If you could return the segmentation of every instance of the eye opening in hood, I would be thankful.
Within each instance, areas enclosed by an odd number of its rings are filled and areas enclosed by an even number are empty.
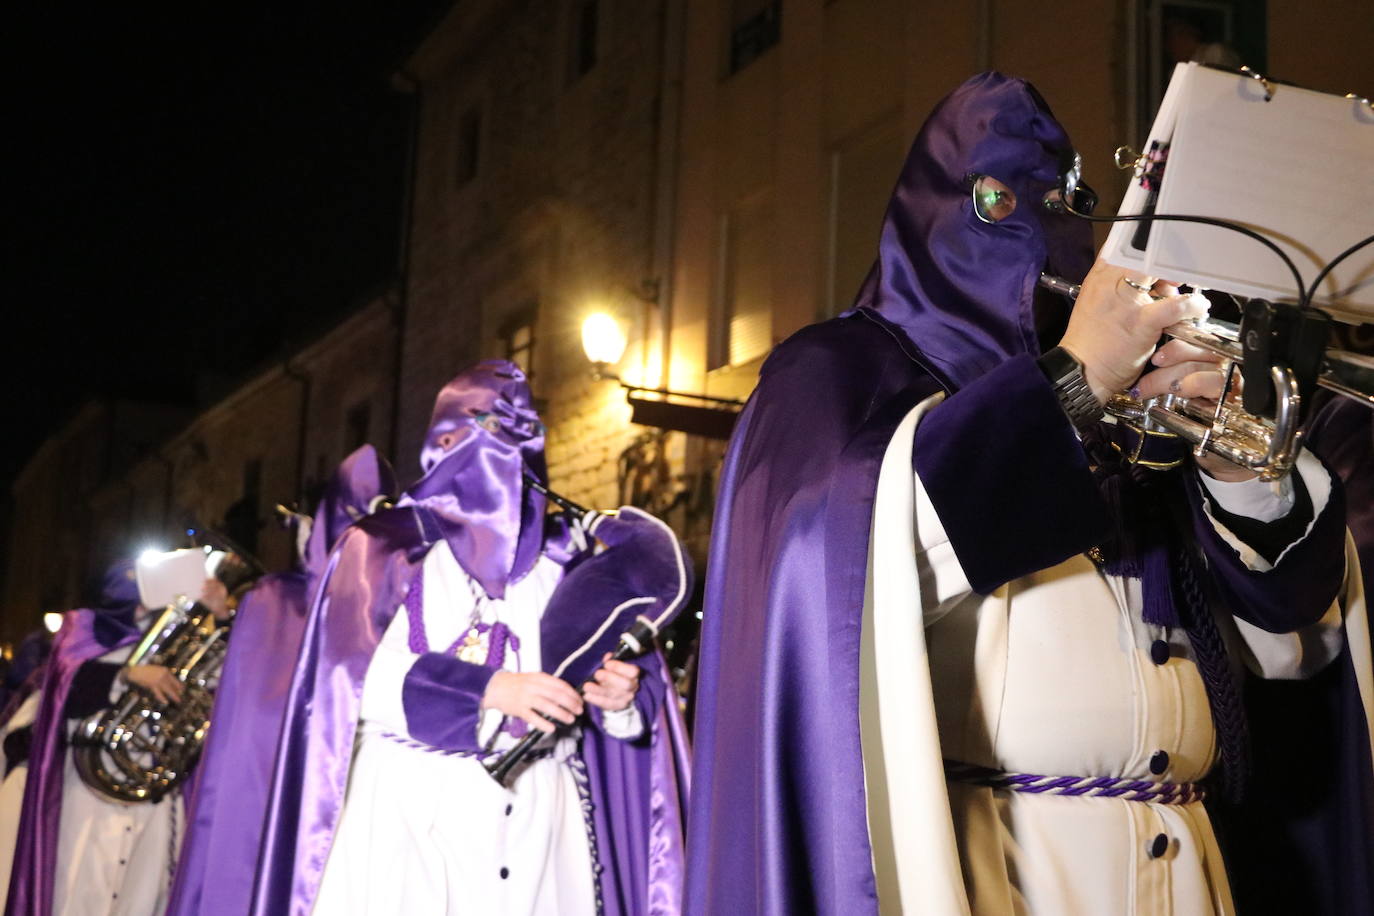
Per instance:
[[[965,177],[971,191],[974,215],[982,222],[989,224],[1000,223],[1014,213],[1017,205],[1017,199],[1013,190],[1006,184],[992,176],[976,173],[971,173]]]

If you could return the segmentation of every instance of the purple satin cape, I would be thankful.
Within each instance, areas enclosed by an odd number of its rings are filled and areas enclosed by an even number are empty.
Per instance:
[[[859,632],[865,589],[869,529],[879,467],[893,431],[906,412],[941,386],[906,354],[911,347],[891,325],[867,311],[803,330],[775,349],[763,368],[759,385],[739,421],[723,469],[713,528],[698,676],[693,787],[689,820],[686,908],[688,913],[875,913],[876,894],[868,832],[859,728]]]
[[[1265,751],[1255,755],[1253,783],[1264,802],[1255,809],[1217,807],[1214,813],[1229,869],[1245,879],[1232,881],[1239,913],[1307,913],[1316,916],[1374,912],[1374,762],[1351,654],[1347,648],[1324,671],[1307,681],[1266,682],[1251,676],[1246,683],[1246,698],[1255,746]],[[1367,603],[1374,580],[1374,411],[1337,396],[1312,421],[1305,444],[1342,480],[1346,495],[1347,525],[1357,543]]]
[[[308,577],[299,571],[266,576],[244,597],[235,619],[231,644],[216,694],[212,724],[198,769],[195,801],[187,806],[187,831],[167,912],[174,914],[219,914],[237,916],[248,911],[271,777],[276,738],[280,730],[294,660],[301,641],[307,605]]]
[[[305,570],[266,576],[247,594],[239,607],[212,714],[212,725],[198,770],[196,791],[187,802],[187,829],[168,912],[177,916],[238,916],[249,911],[276,751],[295,662],[301,645],[310,595],[327,563],[330,549],[352,524],[372,512],[375,497],[395,495],[395,474],[371,445],[364,445],[348,456],[334,473],[317,507],[304,554]]]
[[[640,691],[651,692],[655,698],[653,720],[646,724],[647,738],[629,742],[613,738],[596,728],[584,728],[581,753],[586,764],[594,800],[593,814],[601,872],[601,888],[605,912],[610,916],[674,916],[681,912],[685,865],[685,818],[690,790],[690,751],[684,722],[665,659],[659,651],[656,664],[647,665]]]
[[[103,611],[83,609],[67,612],[56,636],[41,687],[43,693],[34,726],[29,768],[6,907],[6,916],[45,916],[51,914],[63,791],[65,754],[67,749],[67,721],[63,713],[74,675],[83,663],[139,639],[140,631],[120,615],[115,616]]]

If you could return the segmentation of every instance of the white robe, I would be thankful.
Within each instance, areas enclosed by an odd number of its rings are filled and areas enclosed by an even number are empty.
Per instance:
[[[149,916],[166,910],[167,893],[184,823],[180,793],[176,793],[156,804],[114,802],[88,788],[76,773],[71,752],[65,754],[56,874],[54,878],[53,916]],[[119,663],[125,662],[133,646],[124,646],[100,657],[100,661]],[[111,690],[111,703],[124,693],[124,685],[116,681]]]
[[[1200,780],[1218,755],[1207,697],[1185,636],[1141,623],[1139,583],[1104,574],[1084,555],[1009,583],[985,597],[972,592],[910,461],[918,422],[939,396],[914,408],[895,433],[880,473],[871,546],[861,665],[861,716],[870,825],[881,912],[1020,914],[1227,914],[1234,911],[1219,849],[1201,802],[1178,805],[1008,792],[945,780],[942,759],[1014,772],[1062,776],[1109,776],[1184,782]],[[1264,677],[1297,677],[1314,672],[1340,650],[1340,608],[1304,633],[1278,637],[1229,619],[1219,621],[1236,655]],[[1257,482],[1251,486],[1213,488],[1213,496],[1230,510],[1259,517],[1283,515],[1282,495]],[[1298,466],[1318,513],[1331,492],[1327,473],[1309,455]],[[1152,663],[1149,647],[1157,638],[1170,642],[1171,657],[1163,666]],[[1149,760],[1160,751],[1168,752],[1168,770],[1152,775]],[[1155,858],[1150,848],[1161,834],[1168,841],[1165,855]],[[1241,558],[1258,570],[1266,562],[1246,549]]]
[[[410,744],[402,698],[403,679],[418,656],[408,651],[409,623],[405,609],[400,608],[385,633],[365,678],[358,733],[345,803],[314,911],[322,916],[400,914],[575,916],[595,913],[595,881],[586,824],[570,758],[577,752],[577,734],[541,743],[553,755],[534,760],[519,772],[509,789],[501,787],[474,757],[449,755]],[[505,599],[483,601],[479,621],[505,623],[521,641],[518,652],[507,649],[503,668],[512,671],[540,671],[539,619],[563,572],[559,565],[543,557],[525,578],[508,586]],[[442,652],[467,629],[476,602],[474,585],[442,540],[423,559],[424,624],[431,651]],[[513,746],[517,740],[502,730],[503,717],[497,710],[486,710],[478,727],[479,744],[497,750]],[[627,711],[602,717],[608,732],[624,739],[638,736],[644,726],[634,706]]]

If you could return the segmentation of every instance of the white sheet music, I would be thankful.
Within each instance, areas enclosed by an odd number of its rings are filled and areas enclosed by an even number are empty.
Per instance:
[[[210,575],[212,561],[205,551],[199,548],[190,548],[161,553],[148,552],[138,558],[135,565],[137,582],[142,604],[148,608],[160,608],[172,603],[180,597],[198,599],[205,581]]]
[[[1265,87],[1255,79],[1189,64],[1178,66],[1150,138],[1172,143],[1156,212],[1210,216],[1239,223],[1270,237],[1291,257],[1308,285],[1331,259],[1358,240],[1374,234],[1374,111],[1356,101],[1276,83],[1271,100],[1265,101]],[[1177,222],[1155,222],[1144,258],[1129,246],[1136,223],[1115,226],[1103,254],[1109,261],[1150,274],[1242,295],[1284,301],[1296,300],[1295,281],[1283,262],[1257,242],[1225,229]],[[1343,261],[1323,284],[1312,302],[1350,321],[1374,321],[1374,245]],[[1123,202],[1122,213],[1140,212],[1146,192],[1136,184]]]

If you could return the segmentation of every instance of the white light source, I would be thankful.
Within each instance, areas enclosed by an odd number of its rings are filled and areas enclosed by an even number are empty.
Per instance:
[[[139,554],[138,561],[139,565],[147,566],[155,564],[161,560],[165,552],[155,547],[147,547]]]
[[[598,312],[587,316],[582,325],[581,333],[584,352],[590,361],[599,365],[613,364],[619,362],[624,353],[627,343],[626,335],[615,318],[603,312]]]
[[[60,628],[63,621],[63,614],[56,612],[48,612],[43,615],[43,623],[46,630],[50,633],[56,633]]]

